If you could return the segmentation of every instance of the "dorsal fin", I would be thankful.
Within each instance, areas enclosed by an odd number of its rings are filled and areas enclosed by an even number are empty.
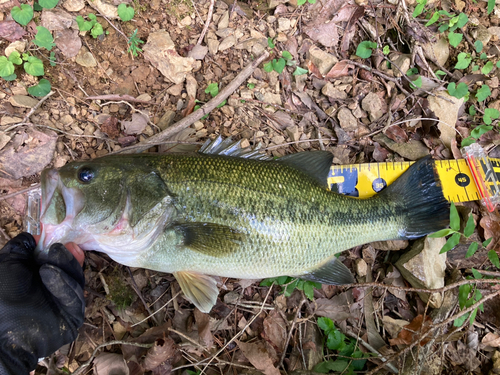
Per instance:
[[[220,135],[213,140],[208,139],[200,149],[198,152],[203,154],[220,155],[250,159],[261,160],[268,160],[272,159],[259,149],[263,146],[260,142],[254,147],[249,147],[241,148],[241,140],[234,143],[230,137],[223,139]]]
[[[314,151],[310,152],[302,152],[294,154],[286,155],[276,160],[278,162],[297,169],[316,180],[321,186],[327,186],[327,179],[333,160],[333,154],[327,151]]]
[[[314,270],[310,271],[305,274],[297,276],[303,279],[333,285],[339,285],[350,284],[355,283],[355,279],[349,269],[340,261],[334,256],[329,261],[318,268]]]

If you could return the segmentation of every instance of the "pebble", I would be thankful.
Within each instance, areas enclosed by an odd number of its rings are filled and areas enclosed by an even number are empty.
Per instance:
[[[9,100],[10,104],[15,107],[28,108],[32,108],[38,104],[38,100],[35,99],[31,97],[23,95],[14,95],[9,98]]]
[[[75,60],[77,64],[78,64],[84,67],[93,67],[97,66],[97,62],[93,56],[88,50],[86,47],[82,47],[78,53]]]
[[[232,47],[236,44],[236,37],[233,35],[231,35],[222,40],[222,41],[219,46],[219,51],[223,51]]]

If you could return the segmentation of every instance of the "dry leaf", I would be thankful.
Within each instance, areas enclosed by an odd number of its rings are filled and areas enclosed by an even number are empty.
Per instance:
[[[275,367],[267,350],[263,342],[250,343],[246,343],[235,340],[235,341],[245,356],[255,368],[261,371],[267,375],[280,375],[280,371]]]
[[[101,126],[101,131],[105,133],[111,138],[116,138],[120,135],[120,130],[118,126],[118,121],[117,117],[109,116],[104,122]]]
[[[26,34],[25,30],[16,22],[12,20],[8,20],[10,21],[6,21],[0,22],[0,37],[12,42],[19,40]]]
[[[352,71],[355,67],[353,65],[346,61],[341,61],[337,63],[336,63],[325,76],[325,79],[330,79],[337,78],[345,76],[352,75]]]
[[[176,362],[180,358],[179,352],[175,343],[171,338],[167,337],[163,339],[159,339],[155,341],[154,346],[149,349],[144,359],[143,364],[144,369],[150,371],[165,363],[171,370],[171,364]]]
[[[494,333],[487,333],[483,338],[481,341],[481,345],[482,344],[485,346],[496,347],[500,347],[500,337],[498,334]]]
[[[64,30],[55,32],[55,43],[65,57],[68,58],[75,57],[79,51],[82,46],[82,42],[79,36],[79,30],[66,29]]]
[[[408,140],[408,136],[406,133],[400,126],[396,125],[391,125],[382,132],[389,138],[397,143],[406,143]]]
[[[212,333],[210,329],[210,319],[208,314],[200,312],[196,307],[194,311],[194,316],[196,321],[196,325],[197,325],[200,344],[205,346],[209,348],[213,345],[213,337]]]
[[[130,135],[135,134],[139,134],[143,132],[148,124],[148,120],[149,120],[146,116],[141,113],[136,112],[132,114],[132,118],[131,121],[122,121],[122,128],[125,134]]]
[[[316,307],[315,315],[320,316],[327,317],[337,322],[348,319],[351,316],[349,306],[353,302],[352,297],[352,293],[347,292],[336,295],[330,299],[322,298],[316,299]]]
[[[278,311],[272,310],[269,314],[264,320],[263,325],[264,325],[264,329],[262,333],[263,338],[270,342],[278,352],[283,352],[287,335],[287,324]]]
[[[123,357],[123,355],[111,353],[102,353],[96,357],[94,361],[94,370],[96,375],[129,375],[129,369]]]
[[[432,319],[428,316],[425,317],[425,322],[423,315],[419,315],[413,319],[412,322],[402,328],[397,338],[393,339],[389,339],[390,345],[410,345],[414,341],[427,332],[432,324]],[[430,339],[430,337],[427,337],[419,343],[421,346],[425,345]]]

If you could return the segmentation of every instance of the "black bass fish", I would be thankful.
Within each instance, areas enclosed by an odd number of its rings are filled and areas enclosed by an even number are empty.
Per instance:
[[[173,273],[186,297],[204,312],[210,312],[218,296],[216,281],[209,275],[255,279],[288,275],[329,284],[346,284],[354,282],[351,272],[334,256],[339,252],[368,242],[395,239],[413,239],[447,227],[449,222],[449,206],[442,193],[433,161],[429,158],[422,159],[413,165],[394,183],[375,196],[362,200],[341,195],[328,190],[326,182],[333,155],[324,151],[299,153],[268,161],[232,156],[202,154],[151,154],[113,155],[89,161],[72,162],[59,169],[45,170],[42,174],[42,236],[39,247],[43,250],[56,242],[76,242],[82,249],[102,251],[120,264]]]

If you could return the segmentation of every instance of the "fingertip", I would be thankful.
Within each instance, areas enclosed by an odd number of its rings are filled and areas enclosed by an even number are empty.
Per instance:
[[[85,256],[83,250],[75,243],[72,242],[65,244],[65,246],[68,250],[75,258],[82,267],[84,262]]]

